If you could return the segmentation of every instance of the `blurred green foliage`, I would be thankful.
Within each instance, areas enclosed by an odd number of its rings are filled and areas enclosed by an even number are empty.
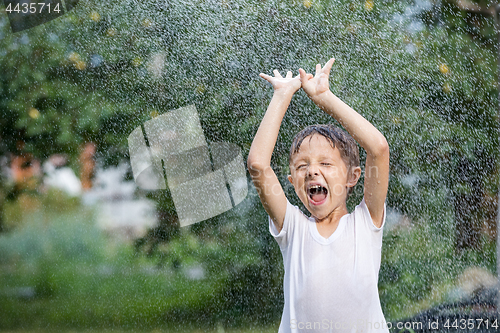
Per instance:
[[[68,153],[75,167],[80,145],[89,141],[97,142],[100,159],[109,165],[128,158],[126,137],[137,126],[159,114],[190,104],[196,105],[207,140],[238,143],[246,154],[271,97],[272,90],[257,74],[302,67],[311,72],[315,64],[336,56],[331,78],[331,89],[384,133],[391,145],[391,178],[387,204],[410,218],[412,228],[387,233],[380,279],[381,298],[388,319],[409,315],[438,299],[433,288],[448,284],[468,264],[483,265],[494,271],[492,241],[482,241],[480,250],[467,250],[459,256],[455,252],[456,215],[454,201],[458,194],[476,196],[476,209],[486,221],[496,209],[481,198],[497,196],[498,171],[495,164],[498,159],[496,45],[492,19],[460,10],[453,1],[430,1],[428,9],[411,11],[415,1],[206,1],[198,0],[169,3],[152,0],[143,2],[127,1],[83,1],[67,16],[18,34],[10,33],[5,13],[0,18],[0,157],[26,150],[43,159],[53,153]],[[7,311],[0,317],[7,327],[37,326],[42,319],[57,326],[109,325],[114,326],[159,325],[169,319],[228,324],[231,318],[268,323],[278,319],[281,311],[281,262],[279,250],[267,231],[266,216],[252,188],[246,201],[232,211],[181,231],[176,226],[175,211],[167,191],[147,194],[157,201],[161,224],[135,245],[154,259],[154,274],[147,276],[139,272],[152,263],[141,257],[134,258],[129,248],[114,249],[110,260],[99,235],[93,238],[97,243],[79,242],[71,237],[89,233],[74,229],[86,225],[75,212],[56,218],[39,216],[35,219],[62,219],[54,235],[44,232],[43,222],[2,236],[4,260],[6,285],[35,286],[36,298],[29,303],[29,312],[21,311],[19,302],[8,297],[1,300]],[[299,204],[286,180],[289,144],[296,132],[307,124],[331,122],[299,91],[284,120],[272,162],[292,203]],[[181,267],[203,263],[211,282],[186,282]],[[14,259],[33,243],[41,264],[14,264],[29,258]],[[13,203],[5,203],[4,215],[11,221],[25,219]],[[363,194],[360,186],[348,203],[351,208],[359,202]],[[111,267],[112,274],[96,274],[100,266]],[[423,21],[421,28],[410,30],[410,24]],[[75,286],[66,286],[60,281],[74,281]],[[0,208],[6,191],[0,189]],[[487,6],[490,2],[472,1]],[[21,150],[18,141],[27,143]],[[26,246],[16,253],[16,246]]]
[[[458,254],[455,248],[454,239],[448,236],[454,231],[453,219],[448,216],[444,220],[439,231],[427,224],[422,223],[411,227],[387,231],[384,238],[383,253],[383,260],[379,276],[379,292],[385,313],[389,318],[396,319],[408,318],[428,308],[450,301],[449,296],[456,287],[456,279],[469,267],[481,267],[491,272],[496,270],[496,252],[495,243],[483,237],[481,251],[470,249]]]
[[[201,239],[185,228],[179,237],[165,246],[164,253],[169,254],[160,265],[137,254],[130,245],[105,236],[103,232],[97,229],[94,212],[85,207],[75,206],[72,200],[53,199],[60,194],[50,193],[42,199],[40,208],[21,216],[20,227],[11,232],[0,235],[0,303],[2,307],[0,322],[1,329],[32,328],[54,329],[75,328],[104,328],[138,329],[173,328],[186,332],[190,327],[214,328],[218,325],[233,327],[255,323],[270,325],[275,323],[281,313],[279,288],[270,281],[262,270],[261,258],[252,236],[238,229],[238,223],[220,225],[217,229],[220,235],[216,237]],[[235,237],[239,238],[240,247],[235,246]],[[271,293],[265,298],[260,298],[261,294]],[[58,211],[62,205],[66,208],[64,212]]]

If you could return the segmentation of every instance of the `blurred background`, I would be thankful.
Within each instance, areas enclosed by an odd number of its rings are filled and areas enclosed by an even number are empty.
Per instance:
[[[496,318],[496,218],[498,195],[498,99],[496,2],[484,0],[264,0],[108,1],[82,0],[65,16],[13,34],[5,6],[0,5],[0,331],[32,332],[115,331],[248,332],[277,331],[283,306],[281,251],[268,232],[267,216],[250,181],[248,198],[230,211],[188,227],[180,228],[169,190],[145,191],[134,186],[128,153],[127,137],[136,127],[170,110],[195,104],[207,140],[231,142],[241,146],[244,159],[272,95],[272,89],[258,74],[304,68],[310,72],[333,56],[337,58],[330,77],[332,91],[370,121],[386,136],[391,148],[391,171],[379,288],[383,310],[388,321],[426,321],[430,318]],[[301,205],[287,181],[289,148],[294,135],[308,124],[333,122],[300,91],[294,98],[284,120],[272,162],[291,202]],[[360,184],[348,203],[350,210],[363,198]]]

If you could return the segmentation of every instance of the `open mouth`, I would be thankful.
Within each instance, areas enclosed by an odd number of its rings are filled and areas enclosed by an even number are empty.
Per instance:
[[[318,184],[308,187],[307,192],[309,197],[313,204],[319,204],[323,202],[326,199],[328,192],[327,188],[322,186]]]

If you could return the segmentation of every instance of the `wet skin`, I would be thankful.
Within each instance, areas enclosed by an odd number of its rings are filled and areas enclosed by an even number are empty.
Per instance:
[[[356,184],[359,177],[360,171],[359,166],[349,173],[346,165],[341,157],[340,152],[337,148],[333,148],[331,143],[324,137],[320,135],[315,134],[304,139],[297,153],[293,155],[290,165],[291,174],[288,178],[292,184],[299,198],[306,208],[316,220],[319,233],[326,238],[330,236],[335,230],[341,217],[348,213],[346,205],[346,201],[348,189]]]

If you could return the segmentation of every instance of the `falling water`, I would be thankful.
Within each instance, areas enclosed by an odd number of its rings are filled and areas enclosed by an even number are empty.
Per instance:
[[[391,148],[391,172],[379,289],[384,312],[389,320],[407,319],[429,308],[470,298],[480,287],[490,290],[495,264],[494,249],[497,190],[497,91],[495,31],[492,17],[436,0],[402,1],[318,1],[192,0],[168,3],[164,1],[83,1],[61,18],[12,34],[6,13],[0,12],[0,94],[0,156],[6,168],[12,152],[29,152],[42,160],[55,153],[65,153],[76,171],[81,144],[95,141],[99,163],[106,166],[129,162],[127,138],[133,130],[164,113],[189,105],[195,105],[206,141],[238,144],[245,157],[273,91],[257,74],[291,70],[297,75],[299,66],[312,72],[315,65],[336,57],[330,78],[331,90],[370,121],[386,136]],[[267,231],[267,219],[252,184],[245,201],[225,213],[181,230],[169,190],[145,191],[137,188],[135,195],[155,200],[160,224],[133,244],[110,245],[99,236],[86,238],[97,231],[82,221],[82,213],[56,213],[61,228],[45,229],[53,215],[21,213],[23,205],[7,200],[13,189],[4,170],[0,188],[5,220],[34,220],[32,229],[14,228],[0,237],[0,278],[7,287],[0,289],[0,306],[9,310],[0,316],[0,327],[20,328],[27,315],[15,301],[27,298],[33,313],[51,299],[79,298],[73,310],[48,309],[45,316],[28,321],[28,327],[87,327],[152,329],[164,325],[219,328],[240,325],[276,325],[282,306],[282,267],[279,250]],[[284,119],[272,163],[292,203],[300,204],[287,180],[289,146],[294,135],[307,124],[333,122],[299,91]],[[101,283],[114,300],[128,303],[115,309],[99,300]],[[363,189],[359,184],[347,205],[352,209],[362,199]],[[111,277],[120,278],[123,295],[110,286]],[[53,201],[42,199],[40,209],[54,209]],[[79,260],[89,264],[69,273]],[[61,239],[72,239],[82,253]],[[207,198],[212,194],[209,188],[198,188]],[[26,274],[38,274],[38,280],[32,282]],[[88,313],[88,321],[75,313]],[[74,275],[88,276],[84,283]],[[69,272],[55,271],[58,264]],[[133,247],[140,256],[130,255]]]

